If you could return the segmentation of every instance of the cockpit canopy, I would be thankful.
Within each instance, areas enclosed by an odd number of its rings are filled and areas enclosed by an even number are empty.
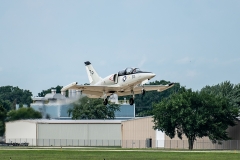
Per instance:
[[[124,70],[118,72],[118,76],[120,76],[132,74],[141,73],[142,71],[138,68],[129,68],[131,67],[127,68]]]

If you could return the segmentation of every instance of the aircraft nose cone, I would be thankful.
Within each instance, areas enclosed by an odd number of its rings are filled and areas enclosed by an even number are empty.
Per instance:
[[[156,74],[152,73],[150,73],[150,79],[156,76]]]
[[[152,73],[152,76],[155,77],[157,75],[154,73]]]

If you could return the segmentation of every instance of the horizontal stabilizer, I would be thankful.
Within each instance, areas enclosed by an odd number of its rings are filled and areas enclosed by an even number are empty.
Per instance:
[[[69,85],[64,86],[61,90],[61,92],[65,92],[65,91],[70,89],[75,88],[75,86],[79,83],[77,82],[72,82],[74,83],[70,83]]]

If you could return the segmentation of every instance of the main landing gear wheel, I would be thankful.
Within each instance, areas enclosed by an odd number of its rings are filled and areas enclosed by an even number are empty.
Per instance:
[[[142,94],[141,98],[142,100],[144,96],[146,91],[144,90],[146,89],[142,89]]]
[[[108,99],[107,98],[103,100],[103,104],[106,105],[108,104]]]
[[[134,104],[134,99],[132,98],[129,99],[129,104],[132,105]]]

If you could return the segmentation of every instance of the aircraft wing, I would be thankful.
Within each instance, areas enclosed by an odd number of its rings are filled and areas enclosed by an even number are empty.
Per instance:
[[[74,89],[84,91],[98,91],[102,93],[103,93],[104,90],[106,93],[114,91],[116,92],[121,88],[119,87],[108,86],[106,85],[107,86],[101,85],[76,85],[74,86],[73,86],[69,89]]]
[[[121,88],[120,86],[99,85],[77,85],[76,81],[72,83],[61,89],[63,90],[60,91],[65,91],[69,89],[80,90],[83,92],[81,93],[87,94],[89,97],[94,98],[101,98],[104,92],[108,95],[112,95],[110,94],[115,93],[119,96],[132,95],[130,87]],[[145,87],[139,86],[133,87],[134,94],[141,94],[143,87],[145,90],[146,91],[151,91],[156,90],[159,92],[161,92],[174,86],[174,83],[169,83],[171,84],[163,85],[145,85],[143,86]]]
[[[174,86],[174,83],[170,83],[166,85],[144,85],[144,87],[142,86],[136,86],[133,88],[134,94],[142,94],[142,89],[144,88],[145,91],[156,91],[161,92],[166,90]],[[129,87],[125,89],[124,92],[119,92],[117,93],[119,97],[120,96],[132,95],[132,93]]]
[[[141,94],[142,92],[143,87],[145,91],[152,91],[157,90],[155,91],[161,92],[170,88],[174,86],[174,83],[170,83],[166,85],[151,85],[137,86],[133,88],[134,94]],[[131,95],[132,94],[130,88],[126,88],[128,89],[124,90],[124,92],[120,92],[116,93],[119,95],[117,96],[122,96]]]
[[[163,85],[144,85],[144,87],[140,86],[138,86],[134,88],[134,92],[142,91],[142,88],[146,89],[145,90],[145,91],[149,91],[158,90],[156,91],[161,92],[170,88],[174,86],[174,83],[169,83],[171,84]]]
[[[108,95],[109,95],[115,92],[117,93],[120,89],[121,91],[121,87],[117,86],[101,85],[78,85],[76,84],[78,83],[74,82],[70,84],[65,87],[62,88],[61,91],[65,91],[70,89],[77,90],[81,90],[81,92],[88,95],[89,97],[94,98],[101,98],[104,92]]]

